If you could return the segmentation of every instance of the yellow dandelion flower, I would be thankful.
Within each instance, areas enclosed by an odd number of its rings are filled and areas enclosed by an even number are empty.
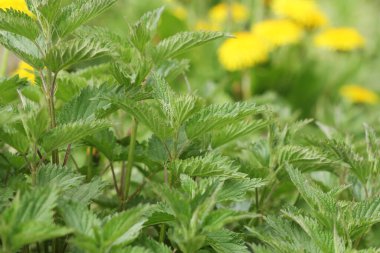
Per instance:
[[[356,30],[352,28],[331,28],[318,35],[314,38],[314,44],[318,47],[322,48],[326,48],[334,50],[345,51],[349,51],[361,48],[363,48],[365,44],[365,41],[362,35]]]
[[[225,69],[231,71],[235,71],[244,69],[249,68],[260,63],[267,61],[269,52],[267,45],[256,35],[249,32],[241,32],[236,34],[235,33],[236,38],[231,38],[226,40],[221,46],[218,51],[219,60]]]
[[[252,32],[263,39],[272,46],[276,47],[285,45],[294,44],[300,41],[303,32],[300,26],[289,20],[266,20],[256,24],[252,28]]]
[[[226,22],[229,18],[230,17],[233,22],[243,22],[247,20],[248,18],[248,10],[244,5],[237,3],[229,4],[221,3],[211,8],[208,14],[209,15],[209,19],[214,23],[221,24]]]
[[[199,20],[195,25],[195,30],[200,31],[218,31],[222,30],[221,26],[217,24],[209,22],[203,20]]]
[[[25,1],[26,0],[0,0],[0,9],[4,9],[4,10],[12,8],[12,9],[17,10],[23,12],[24,12],[29,15],[32,15],[32,13],[28,10],[27,5]]]
[[[355,103],[375,104],[379,102],[379,97],[376,93],[361,86],[353,84],[343,86],[340,90],[340,93],[343,97],[352,102]]]
[[[19,64],[17,70],[12,74],[16,75],[18,74],[20,78],[25,78],[32,84],[34,84],[35,81],[34,68],[28,64],[22,61]]]
[[[317,5],[313,0],[274,0],[272,3],[272,8],[275,13],[280,16],[289,18],[302,25],[309,28],[313,28],[322,26],[327,24],[327,18]]]

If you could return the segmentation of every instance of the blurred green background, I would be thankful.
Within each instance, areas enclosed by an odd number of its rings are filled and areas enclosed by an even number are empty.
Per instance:
[[[380,51],[380,31],[379,27],[380,17],[380,2],[367,0],[322,0],[316,1],[329,20],[328,26],[335,27],[351,27],[356,29],[364,36],[366,44],[363,50],[347,53],[321,51],[313,46],[310,38],[302,42],[302,46],[307,48],[307,54],[299,54],[292,48],[282,48],[271,54],[271,59],[267,62],[251,69],[253,94],[258,95],[273,91],[290,103],[293,109],[298,111],[305,117],[315,116],[317,109],[317,104],[336,103],[342,99],[338,91],[341,86],[347,84],[356,84],[377,92],[379,91],[379,79],[380,59],[378,55]],[[111,30],[119,34],[127,34],[128,28],[127,24],[132,22],[145,12],[164,5],[166,9],[160,27],[158,40],[177,32],[187,30],[195,30],[198,22],[207,20],[210,9],[224,1],[198,0],[184,1],[130,0],[120,0],[113,10],[97,20],[98,25],[106,25]],[[217,53],[222,40],[208,46],[202,47],[185,56],[190,59],[190,68],[187,76],[192,88],[201,95],[215,102],[228,99],[237,100],[241,99],[239,92],[239,85],[241,78],[242,72],[227,72],[219,63]],[[226,32],[234,33],[240,31],[249,30],[252,24],[276,16],[268,8],[265,0],[246,0],[244,1],[225,1],[226,5],[237,3],[244,5],[248,11],[249,16],[245,22],[223,27]],[[183,79],[173,86],[181,90],[186,88]],[[311,31],[311,37],[324,27]]]
[[[211,102],[234,101],[249,99],[255,100],[259,103],[269,103],[289,106],[290,110],[303,118],[311,117],[330,122],[336,120],[335,111],[350,111],[350,116],[356,109],[362,117],[371,118],[376,116],[370,111],[377,111],[380,74],[380,28],[380,2],[371,0],[314,0],[315,4],[328,19],[328,23],[323,26],[304,30],[304,36],[298,43],[279,47],[271,51],[267,61],[238,71],[227,71],[218,59],[218,53],[224,41],[218,41],[196,49],[180,58],[189,58],[189,70],[171,85],[178,91],[187,91],[190,87],[192,92],[196,92]],[[237,1],[227,0],[223,1],[211,0],[120,0],[111,10],[97,19],[93,24],[102,26],[126,38],[130,24],[137,20],[143,13],[165,5],[165,11],[159,27],[157,41],[181,31],[193,31],[199,29],[219,29],[231,34],[250,30],[253,25],[269,19],[284,18],[277,15],[271,6],[275,0],[245,0]],[[330,27],[347,27],[355,30],[363,36],[365,43],[363,48],[346,52],[330,50],[322,50],[313,44],[313,38]],[[236,22],[232,19],[215,26],[210,19],[210,14],[221,5],[230,6],[239,5],[246,11],[247,17]],[[351,98],[341,94],[341,87],[349,84],[362,88],[373,97],[372,101],[357,99],[367,95],[360,90],[351,90]],[[247,89],[247,82],[253,97],[244,95],[244,89]],[[9,73],[14,73],[15,64],[10,63]],[[230,8],[228,14],[233,16],[234,9]]]

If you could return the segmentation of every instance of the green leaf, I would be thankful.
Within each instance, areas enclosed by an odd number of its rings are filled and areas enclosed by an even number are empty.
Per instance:
[[[40,14],[45,18],[47,22],[55,24],[54,22],[59,15],[62,9],[62,4],[63,0],[29,0],[29,4],[30,8],[29,9],[38,16],[40,16]],[[45,20],[42,21],[45,22]]]
[[[253,234],[253,236],[258,238],[262,242],[269,246],[273,250],[267,250],[270,252],[282,252],[286,253],[299,252],[306,252],[315,253],[320,252],[317,246],[303,230],[293,222],[280,216],[269,215],[265,217],[266,225],[267,225],[266,229],[262,229],[257,227],[251,228],[247,228],[249,232]]]
[[[112,249],[120,245],[126,245],[136,239],[139,234],[144,222],[146,221],[145,215],[149,206],[139,206],[107,218],[102,222],[104,223],[97,226],[95,218],[90,218],[91,216],[88,211],[78,210],[77,214],[66,217],[72,226],[79,226],[73,223],[80,221],[83,225],[77,228],[77,235],[73,241],[76,246],[86,251],[95,252],[108,252]],[[91,226],[97,233],[89,231]],[[98,240],[100,236],[101,240]],[[80,232],[82,231],[87,233]]]
[[[300,214],[289,211],[284,211],[284,214],[295,222],[308,234],[311,239],[319,249],[322,252],[334,252],[334,237],[333,230],[329,231],[324,228],[321,223],[314,219]]]
[[[175,79],[181,75],[186,73],[190,68],[190,61],[186,59],[176,60],[178,59],[173,59],[166,61],[158,66],[158,70],[156,70],[159,75],[163,77],[170,82],[175,80]]]
[[[376,160],[380,152],[380,143],[378,138],[374,129],[369,126],[365,124],[366,125],[364,125],[367,148],[368,160],[372,161]]]
[[[367,160],[360,154],[355,151],[352,145],[349,145],[342,141],[335,140],[331,140],[324,144],[329,151],[333,154],[334,158],[342,161],[351,171],[363,184],[366,184],[368,179],[374,169],[375,171],[376,160]]]
[[[84,141],[89,144],[89,145],[94,147],[104,154],[109,160],[113,161],[117,161],[122,153],[123,149],[123,146],[117,143],[117,141],[116,137],[112,131],[107,129],[104,130],[96,133],[97,134],[90,135],[84,138]]]
[[[67,168],[56,165],[48,164],[49,165],[44,165],[39,168],[36,175],[36,185],[39,186],[45,186],[43,187],[49,186],[64,191],[74,187],[78,187],[82,182],[84,180],[84,176],[76,173]]]
[[[254,104],[244,103],[226,103],[228,104],[216,105],[211,105],[206,107],[195,114],[186,122],[186,132],[189,139],[194,139],[211,131],[216,130],[220,131],[222,129],[230,125],[240,121],[250,115],[253,115],[265,111],[265,107],[259,107]]]
[[[228,125],[227,127],[213,133],[211,137],[211,141],[213,148],[215,148],[248,135],[263,128],[268,125],[268,122],[264,120],[255,120],[257,121],[249,122],[238,122],[234,124]]]
[[[166,116],[170,122],[170,125],[177,131],[184,122],[197,111],[200,109],[200,105],[199,100],[197,97],[189,95],[179,95],[175,94],[166,81],[159,75],[155,74],[153,77],[155,84],[153,87],[152,94],[155,99],[158,100],[161,106],[161,109]]]
[[[33,42],[26,38],[19,35],[4,31],[0,31],[0,44],[7,48],[14,53],[24,61],[36,69],[42,69],[44,65],[43,65],[41,53],[38,48]]]
[[[211,232],[207,234],[207,243],[218,253],[249,253],[248,248],[244,245],[244,241],[240,238],[238,234],[232,232],[227,230],[222,230],[215,232]]]
[[[22,123],[23,121],[23,125],[27,132],[30,139],[33,143],[36,143],[39,138],[43,136],[48,128],[49,124],[49,118],[47,108],[38,108],[37,106],[33,105],[21,115],[23,118]]]
[[[144,226],[151,226],[159,224],[166,223],[173,221],[175,221],[175,216],[174,216],[171,214],[163,212],[153,212],[149,217],[147,221],[144,224]]]
[[[57,29],[58,34],[60,37],[64,37],[72,32],[80,26],[85,23],[89,21],[102,13],[112,6],[117,0],[77,0],[71,2],[71,4],[63,8],[60,15],[57,19],[58,20]]]
[[[292,145],[287,145],[281,147],[279,151],[278,158],[278,164],[284,164],[288,163],[303,169],[303,173],[309,170],[315,170],[324,166],[332,164],[333,162],[327,158],[327,157],[316,150],[309,147]]]
[[[47,67],[51,70],[56,73],[63,69],[66,69],[72,65],[85,61],[108,55],[109,49],[100,43],[94,40],[82,39],[74,39],[69,41],[63,42],[52,47],[45,57],[44,62]]]
[[[150,42],[150,41],[156,30],[158,23],[159,20],[164,9],[162,7],[145,14],[134,24],[130,27],[130,29],[129,40],[132,45],[140,51],[143,52],[147,43]]]
[[[218,209],[212,212],[207,216],[203,229],[209,231],[218,231],[222,229],[228,224],[233,224],[241,220],[251,220],[260,217],[260,215],[248,212],[238,211],[233,210],[229,209]]]
[[[171,163],[170,168],[172,172],[176,175],[185,174],[192,177],[214,177],[216,176],[224,178],[243,178],[247,175],[239,172],[239,167],[233,164],[233,161],[232,161],[226,157],[221,156],[212,154],[209,154],[204,157],[195,157],[184,160],[175,160]]]
[[[108,123],[99,120],[97,121],[77,121],[72,123],[61,125],[55,128],[48,131],[46,135],[42,138],[41,143],[42,146],[47,153],[55,149],[63,147],[66,145],[76,142],[85,137],[89,135],[95,134],[97,132],[109,127]]]
[[[97,118],[97,113],[101,107],[105,107],[109,105],[109,102],[102,100],[96,99],[99,94],[105,94],[109,93],[109,87],[103,86],[99,88],[87,87],[81,90],[80,94],[72,99],[72,100],[66,103],[58,113],[57,117],[57,121],[61,124],[71,123],[76,121],[85,120],[93,120]]]
[[[9,247],[10,252],[15,252],[20,248],[25,245],[36,242],[59,237],[71,232],[69,229],[55,225],[53,217],[54,213],[53,210],[56,206],[57,202],[57,192],[50,188],[40,188],[24,194],[22,197],[16,196],[11,206],[4,211],[0,218],[0,233],[3,245],[6,245],[5,248]]]
[[[361,202],[353,203],[344,209],[344,224],[347,230],[353,238],[358,238],[368,231],[369,228],[373,225],[380,222],[380,199],[378,198],[376,199],[363,201]]]
[[[153,240],[154,239],[147,239],[149,240],[144,240],[144,245],[152,251],[152,253],[171,253],[174,251],[171,249],[166,245]]]
[[[337,212],[337,201],[330,195],[324,192],[320,189],[312,182],[310,178],[306,178],[299,170],[295,169],[289,164],[286,168],[290,178],[295,186],[296,186],[301,195],[305,200],[310,207],[324,215],[328,215],[332,218]]]
[[[27,85],[27,81],[25,79],[21,79],[17,76],[14,76],[10,78],[1,78],[0,81],[0,105],[4,105],[19,99],[19,96],[17,90]]]
[[[121,244],[127,244],[136,239],[146,220],[145,215],[148,210],[149,206],[138,206],[123,212],[112,217],[107,221],[103,228],[104,239],[106,243],[113,246]]]
[[[29,141],[24,129],[17,128],[12,126],[5,126],[7,127],[0,128],[0,139],[23,154],[25,154],[27,151],[29,147]]]
[[[36,22],[30,16],[23,12],[11,9],[4,10],[0,8],[0,30],[9,32],[20,35],[29,39],[32,41],[36,40],[39,35],[39,28]]]
[[[226,201],[243,201],[246,196],[247,192],[249,192],[253,191],[258,188],[265,186],[267,182],[261,179],[253,179],[245,178],[243,179],[229,179],[225,181],[223,187],[220,192],[219,192],[217,197],[219,202]]]
[[[14,193],[12,189],[8,188],[3,188],[1,189],[0,190],[0,210],[1,214],[3,212],[5,208],[9,207],[10,203],[11,205],[11,200],[13,199],[14,195]]]
[[[58,88],[56,94],[56,98],[62,100],[66,102],[70,101],[79,95],[82,89],[88,86],[87,79],[84,78],[75,74],[71,73],[60,72],[60,74],[57,79],[57,86]],[[60,115],[59,117],[58,115],[58,121],[59,119]],[[58,114],[60,113],[59,111]]]
[[[94,178],[91,182],[83,184],[79,186],[75,186],[66,191],[64,197],[68,200],[73,202],[77,202],[83,205],[90,204],[91,201],[99,196],[107,185],[107,183],[103,181],[99,178]]]
[[[163,141],[167,139],[173,135],[173,130],[170,126],[170,124],[165,116],[165,115],[160,106],[154,103],[155,102],[150,103],[148,102],[138,103],[135,101],[130,100],[124,101],[118,101],[111,98],[107,99],[117,106],[128,113],[136,117],[139,123],[143,124],[147,127]]]
[[[182,32],[165,39],[157,45],[154,57],[156,61],[161,62],[166,59],[173,57],[183,53],[190,49],[201,45],[216,39],[222,38],[226,36],[226,34],[222,32]]]
[[[59,205],[59,211],[62,216],[66,226],[70,227],[70,228],[74,229],[74,233],[79,233],[85,235],[93,236],[94,232],[93,228],[100,226],[101,222],[94,213],[89,210],[86,206],[80,203],[75,203],[72,202],[68,203],[63,203]]]

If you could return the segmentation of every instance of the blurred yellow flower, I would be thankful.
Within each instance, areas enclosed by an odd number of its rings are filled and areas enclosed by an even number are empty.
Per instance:
[[[186,9],[184,7],[180,6],[177,6],[173,7],[171,11],[174,16],[181,20],[183,20],[187,19],[188,15],[188,13]]]
[[[221,3],[211,8],[208,14],[211,21],[211,22],[215,23],[220,24],[224,23],[230,19],[234,22],[243,22],[247,20],[249,15],[248,13],[248,9],[243,5],[238,3],[234,3],[230,4]]]
[[[314,1],[315,0],[274,0],[272,3],[272,8],[275,13],[280,16],[289,18],[306,27],[311,28],[319,27],[327,24],[327,18]]]
[[[28,64],[22,61],[21,61],[18,66],[18,67],[14,73],[12,74],[16,75],[19,75],[20,78],[25,78],[32,84],[34,84],[35,80],[34,68]]]
[[[269,52],[267,45],[256,35],[249,32],[240,32],[235,34],[236,38],[231,38],[226,40],[221,46],[218,51],[219,60],[225,69],[231,71],[235,71],[245,69],[253,66],[260,63],[267,61]]]
[[[13,8],[11,9],[17,10],[23,12],[24,12],[29,15],[32,15],[32,13],[28,10],[27,5],[25,1],[26,0],[0,0],[0,9],[8,9]]]
[[[303,32],[300,26],[289,20],[266,20],[255,24],[252,28],[252,32],[263,39],[272,46],[276,47],[290,44],[294,44],[300,41]]]
[[[349,84],[342,87],[340,91],[341,95],[351,102],[356,103],[376,104],[379,100],[379,96],[374,92],[358,85],[353,84]]]
[[[321,33],[314,38],[314,42],[317,47],[330,49],[342,51],[349,51],[360,48],[363,48],[365,44],[365,41],[361,34],[356,30],[352,28],[331,28]]]
[[[195,30],[202,31],[220,31],[222,29],[220,25],[213,23],[208,22],[203,20],[199,20],[195,25]]]

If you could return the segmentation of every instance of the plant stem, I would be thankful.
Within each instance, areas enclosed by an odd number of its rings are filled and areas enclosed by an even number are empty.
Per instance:
[[[36,243],[37,252],[40,253],[41,253],[41,250],[39,242]]]
[[[166,228],[165,224],[161,224],[161,226],[159,238],[159,242],[163,243],[165,239],[165,236]]]
[[[256,212],[259,212],[259,195],[257,187],[255,190],[255,196],[256,208]]]
[[[121,197],[120,196],[119,186],[118,188],[118,186],[116,177],[114,169],[113,163],[114,162],[110,161],[110,167],[113,179],[113,182],[114,186],[117,196]]]
[[[87,180],[90,181],[92,177],[93,164],[92,157],[93,151],[93,147],[90,147],[88,157],[87,164],[88,162],[87,167]]]
[[[124,204],[123,200],[127,199],[124,196],[125,192],[124,191],[125,187],[126,175],[126,162],[124,161],[122,161],[121,175],[120,184],[120,192],[119,190],[121,204],[120,207],[121,211],[123,208],[123,204]]]
[[[22,248],[22,253],[29,253],[30,251],[29,250],[29,246],[27,245]]]
[[[50,114],[51,119],[51,129],[55,128],[56,126],[55,104],[55,98],[56,82],[57,74],[54,75],[54,78],[52,72],[48,70],[48,73],[49,83],[51,83],[51,87],[49,97],[50,106],[49,104],[51,115]],[[59,156],[58,149],[56,149],[52,151],[52,159],[53,163],[58,165],[59,163]]]
[[[8,63],[9,55],[9,51],[5,48],[3,48],[3,53],[1,61],[0,72],[0,77],[5,77],[6,75]]]
[[[63,166],[66,166],[70,155],[71,149],[71,145],[70,143],[67,147],[67,149],[65,154],[64,163],[63,161]]]
[[[125,201],[128,197],[129,192],[131,183],[131,177],[134,160],[135,149],[136,143],[136,139],[138,124],[137,120],[133,117],[132,120],[131,136],[129,148],[128,157],[128,162],[126,166],[125,175],[125,187],[120,190],[124,192],[122,196],[122,209],[124,209]]]
[[[49,245],[48,241],[46,241],[43,243],[44,247],[44,251],[45,253],[49,253]]]
[[[249,100],[252,96],[252,80],[250,70],[248,70],[250,69],[246,70],[242,73],[241,88],[242,92],[242,96],[243,100]]]

